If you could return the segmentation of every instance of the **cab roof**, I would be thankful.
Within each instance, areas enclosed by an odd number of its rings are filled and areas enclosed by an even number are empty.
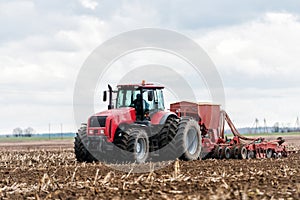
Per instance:
[[[140,88],[145,89],[163,89],[164,87],[165,86],[157,85],[156,85],[152,83],[146,83],[142,82],[141,84],[125,84],[117,85],[117,88],[129,88],[142,89]]]

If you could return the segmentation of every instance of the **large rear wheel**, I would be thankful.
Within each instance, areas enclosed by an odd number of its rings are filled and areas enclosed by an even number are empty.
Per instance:
[[[155,136],[157,139],[158,143],[158,147],[159,155],[157,156],[153,156],[153,161],[176,160],[175,159],[178,157],[177,154],[175,139],[176,134],[178,126],[178,124],[177,120],[173,118],[169,118],[165,123],[164,127],[162,129],[159,133],[159,134]]]
[[[198,122],[191,118],[185,117],[180,120],[177,133],[176,136],[176,145],[178,149],[178,154],[182,160],[197,160],[200,156],[201,152],[202,142],[200,127],[199,128]]]

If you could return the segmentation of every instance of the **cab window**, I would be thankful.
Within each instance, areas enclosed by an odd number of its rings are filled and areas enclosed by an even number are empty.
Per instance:
[[[156,98],[155,98],[158,108],[158,110],[163,110],[165,109],[164,105],[164,101],[163,92],[161,89],[157,89],[159,90],[156,90],[155,94]]]

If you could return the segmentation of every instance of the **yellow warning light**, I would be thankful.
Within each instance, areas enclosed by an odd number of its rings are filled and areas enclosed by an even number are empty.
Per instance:
[[[142,80],[142,85],[145,85],[145,80]]]

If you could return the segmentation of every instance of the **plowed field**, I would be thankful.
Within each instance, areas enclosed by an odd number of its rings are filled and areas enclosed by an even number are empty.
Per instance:
[[[110,167],[100,163],[76,163],[71,142],[66,144],[62,143],[54,148],[42,143],[38,146],[21,144],[17,145],[2,145],[0,153],[0,199],[300,199],[300,153],[292,154],[288,158],[276,159],[230,160],[204,160],[190,162],[178,161],[171,163],[163,168],[145,173],[133,173],[133,171],[125,172],[112,169],[117,167],[121,168],[126,167],[132,168],[143,167],[154,169],[156,165],[167,163],[149,163],[142,166],[122,165]]]

